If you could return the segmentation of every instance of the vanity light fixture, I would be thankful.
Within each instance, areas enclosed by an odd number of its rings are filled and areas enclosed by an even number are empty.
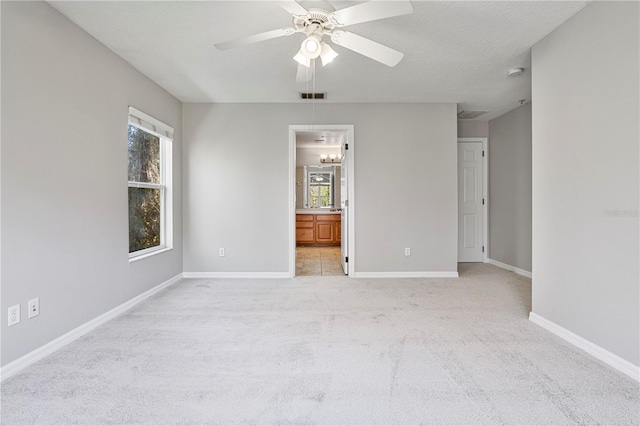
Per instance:
[[[339,163],[342,161],[341,160],[337,155],[333,154],[327,155],[328,154],[323,154],[321,155],[320,156],[320,162],[323,163]]]

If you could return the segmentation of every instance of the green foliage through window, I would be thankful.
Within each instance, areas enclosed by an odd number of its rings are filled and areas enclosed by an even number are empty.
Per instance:
[[[161,245],[161,216],[160,212],[161,204],[161,190],[157,189],[143,188],[135,188],[129,187],[128,195],[129,201],[129,251],[130,253]]]
[[[327,207],[331,205],[330,187],[329,183],[325,184],[312,183],[309,187],[309,203],[310,207]]]
[[[138,251],[162,245],[162,210],[164,189],[162,185],[161,166],[161,138],[129,124],[128,131],[128,179],[129,183],[128,194],[129,216],[129,253]]]
[[[128,180],[131,182],[161,183],[160,168],[160,138],[134,126],[128,125],[128,155],[129,159],[128,176]]]

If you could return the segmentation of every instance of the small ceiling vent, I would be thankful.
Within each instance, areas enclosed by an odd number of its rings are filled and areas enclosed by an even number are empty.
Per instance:
[[[326,99],[326,93],[300,93],[301,100],[302,99]]]
[[[483,110],[469,111],[463,111],[465,110],[458,112],[457,117],[459,119],[472,119],[477,117],[488,112],[488,111]]]

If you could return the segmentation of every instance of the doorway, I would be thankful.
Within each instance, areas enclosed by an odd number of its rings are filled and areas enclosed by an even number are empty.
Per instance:
[[[289,161],[290,165],[289,218],[290,240],[289,263],[289,274],[292,278],[297,275],[351,275],[355,259],[353,247],[355,242],[354,223],[354,169],[353,165],[354,141],[354,125],[289,125]],[[302,261],[308,260],[306,271],[302,274]]]
[[[488,231],[488,196],[487,192],[488,172],[487,163],[488,157],[487,138],[459,138],[457,146],[458,156],[458,262],[486,262],[488,253],[487,237]]]

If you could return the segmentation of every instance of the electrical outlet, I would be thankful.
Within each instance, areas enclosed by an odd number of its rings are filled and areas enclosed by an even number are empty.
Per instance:
[[[8,312],[8,326],[12,326],[19,323],[20,321],[20,304],[9,307]]]
[[[225,255],[225,250],[224,248],[220,248],[219,251],[219,255],[220,257],[224,257]]]
[[[405,256],[410,256],[411,254],[411,250],[408,246],[406,249],[405,247]]]
[[[35,298],[28,301],[28,318],[32,318],[39,315],[39,298]]]

